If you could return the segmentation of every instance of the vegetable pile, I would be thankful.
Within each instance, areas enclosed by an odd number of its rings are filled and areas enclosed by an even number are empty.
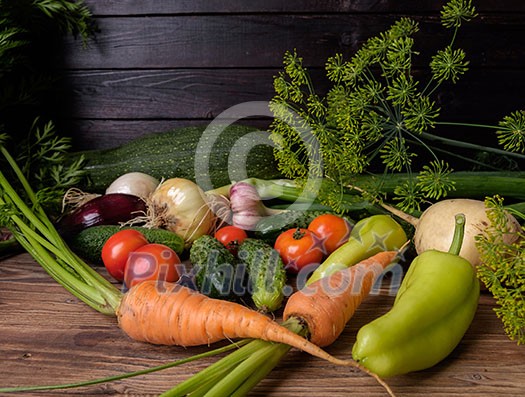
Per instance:
[[[201,153],[195,152],[203,131],[191,128],[185,136],[177,137],[171,132],[141,139],[104,153],[75,153],[68,157],[50,134],[41,136],[40,144],[50,143],[59,156],[48,156],[75,175],[80,168],[87,173],[72,194],[64,194],[64,211],[58,218],[43,205],[44,190],[35,184],[7,149],[8,137],[1,135],[0,152],[7,166],[0,171],[0,224],[52,277],[74,295],[99,312],[117,317],[120,329],[134,340],[155,344],[188,347],[230,340],[235,351],[165,393],[169,396],[204,395],[245,395],[278,364],[292,347],[336,365],[354,367],[373,377],[391,396],[395,393],[383,379],[429,368],[444,360],[458,346],[476,314],[481,283],[498,302],[497,312],[510,339],[525,342],[524,221],[521,200],[525,200],[524,176],[520,169],[474,172],[468,170],[454,171],[430,143],[444,140],[427,132],[440,121],[431,95],[445,80],[456,81],[467,69],[464,52],[453,44],[461,24],[477,16],[470,1],[450,0],[442,10],[442,25],[453,30],[452,42],[431,59],[432,77],[422,90],[410,73],[414,33],[419,29],[413,21],[404,17],[387,32],[369,40],[350,62],[337,55],[327,61],[327,75],[334,85],[324,99],[314,93],[312,81],[297,54],[286,53],[283,72],[275,80],[276,96],[270,105],[276,116],[269,135],[276,143],[271,163],[263,162],[269,151],[256,152],[253,173],[235,182],[222,170],[212,170],[213,189],[205,190],[196,183],[193,164]],[[336,341],[360,306],[390,273],[404,274],[391,310],[360,328],[350,358],[334,357],[322,349]],[[525,142],[523,111],[506,117],[495,130],[502,148],[486,148],[464,142],[445,143],[524,160]],[[168,170],[174,162],[162,163],[167,140],[179,142],[176,171]],[[430,151],[431,162],[416,170],[414,146]],[[232,142],[221,142],[214,157],[221,165]],[[243,137],[252,130],[235,126],[230,137]],[[486,178],[481,190],[472,189],[473,175]],[[308,178],[319,180],[320,192],[308,191]],[[129,161],[112,164],[127,152]],[[302,126],[295,125],[292,113],[300,117]],[[143,153],[149,145],[157,147],[152,153]],[[224,348],[210,351],[208,355],[224,353]],[[276,172],[262,179],[269,168]],[[110,281],[99,268],[104,265]],[[306,128],[312,135],[304,140]]]

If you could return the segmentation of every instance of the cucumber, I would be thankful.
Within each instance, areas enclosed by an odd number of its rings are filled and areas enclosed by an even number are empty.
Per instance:
[[[142,172],[158,179],[180,177],[195,181],[195,160],[209,159],[209,166],[207,172],[201,176],[210,178],[212,186],[203,189],[221,187],[234,181],[251,177],[267,179],[281,178],[282,174],[278,171],[277,164],[273,155],[273,148],[268,133],[258,132],[258,134],[268,134],[267,144],[252,144],[261,140],[246,136],[259,130],[252,127],[240,125],[229,125],[221,132],[223,126],[215,126],[208,131],[204,139],[211,141],[212,133],[221,133],[210,149],[197,153],[199,142],[207,126],[194,126],[179,128],[164,132],[146,135],[135,139],[116,148],[78,152],[68,155],[68,162],[76,161],[80,156],[84,156],[86,179],[78,187],[86,191],[102,193],[117,177],[129,172]],[[201,148],[208,146],[201,143]]]
[[[284,292],[286,281],[286,273],[284,268],[284,264],[277,251],[264,241],[252,238],[246,238],[240,245],[238,251],[238,259],[246,265],[249,281],[248,288],[251,294],[252,299],[256,307],[263,312],[271,312],[280,308],[284,297]]]
[[[140,231],[146,238],[149,243],[154,243],[163,244],[173,249],[178,254],[182,254],[184,247],[184,239],[176,233],[163,229],[154,229],[142,227],[122,227],[118,225],[100,225],[87,228],[72,237],[68,242],[71,247],[76,253],[87,261],[93,264],[102,264],[101,252],[105,243],[112,235],[121,230],[126,229],[132,229]]]
[[[208,235],[203,235],[194,241],[190,249],[189,259],[193,267],[195,282],[195,288],[200,292],[211,297],[225,299],[233,296],[235,284],[236,259],[232,253],[220,242],[212,236]]]

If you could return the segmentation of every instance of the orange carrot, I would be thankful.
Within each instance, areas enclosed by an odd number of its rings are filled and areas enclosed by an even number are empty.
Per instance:
[[[181,285],[170,283],[160,284],[155,281],[144,281],[131,288],[124,296],[117,311],[117,315],[120,327],[134,340],[143,341],[155,344],[189,346],[210,344],[224,339],[251,338],[286,344],[339,365],[355,366],[354,362],[335,358],[304,338],[282,326],[263,314],[237,303],[210,298],[198,292]]]
[[[283,316],[285,320],[289,318],[294,317],[306,323],[310,334],[309,340],[317,346],[328,346],[336,340],[345,328],[346,324],[362,301],[370,292],[373,285],[385,268],[395,260],[399,251],[383,251],[348,268],[338,271],[327,277],[320,279],[296,292],[290,296],[285,307]]]

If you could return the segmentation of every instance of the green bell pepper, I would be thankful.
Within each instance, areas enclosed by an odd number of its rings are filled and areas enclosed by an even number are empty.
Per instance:
[[[396,296],[393,306],[389,312],[364,326],[358,332],[356,342],[353,347],[353,358],[362,365],[381,377],[388,377],[428,368],[438,363],[451,353],[463,337],[474,317],[479,300],[480,286],[473,267],[469,262],[457,255],[463,238],[464,216],[456,216],[456,233],[449,252],[442,252],[435,250],[426,251],[413,260]]]

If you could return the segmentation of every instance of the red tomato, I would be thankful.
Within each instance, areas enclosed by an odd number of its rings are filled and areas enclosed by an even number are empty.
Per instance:
[[[176,252],[167,246],[162,244],[151,243],[140,247],[134,251],[130,253],[126,265],[124,279],[126,286],[130,288],[142,281],[151,280],[158,280],[170,282],[174,282],[178,280],[182,272],[180,268],[181,261]]]
[[[109,274],[118,281],[123,281],[124,277],[124,271],[129,253],[149,243],[148,242],[144,235],[138,231],[131,229],[124,229],[112,235],[106,242],[103,247],[101,254],[102,260]]]
[[[333,214],[324,214],[317,217],[309,224],[308,229],[314,233],[320,238],[325,254],[328,255],[334,251],[348,240],[352,229],[351,224],[345,219]]]
[[[279,253],[285,265],[285,269],[291,273],[297,273],[306,266],[313,265],[318,265],[321,261],[323,257],[323,251],[318,237],[312,232],[306,229],[299,228],[287,230],[279,235],[275,242],[274,247]]]
[[[246,231],[238,227],[232,225],[223,227],[216,231],[214,237],[219,241],[235,255],[237,254],[237,250],[239,245],[248,237]]]

